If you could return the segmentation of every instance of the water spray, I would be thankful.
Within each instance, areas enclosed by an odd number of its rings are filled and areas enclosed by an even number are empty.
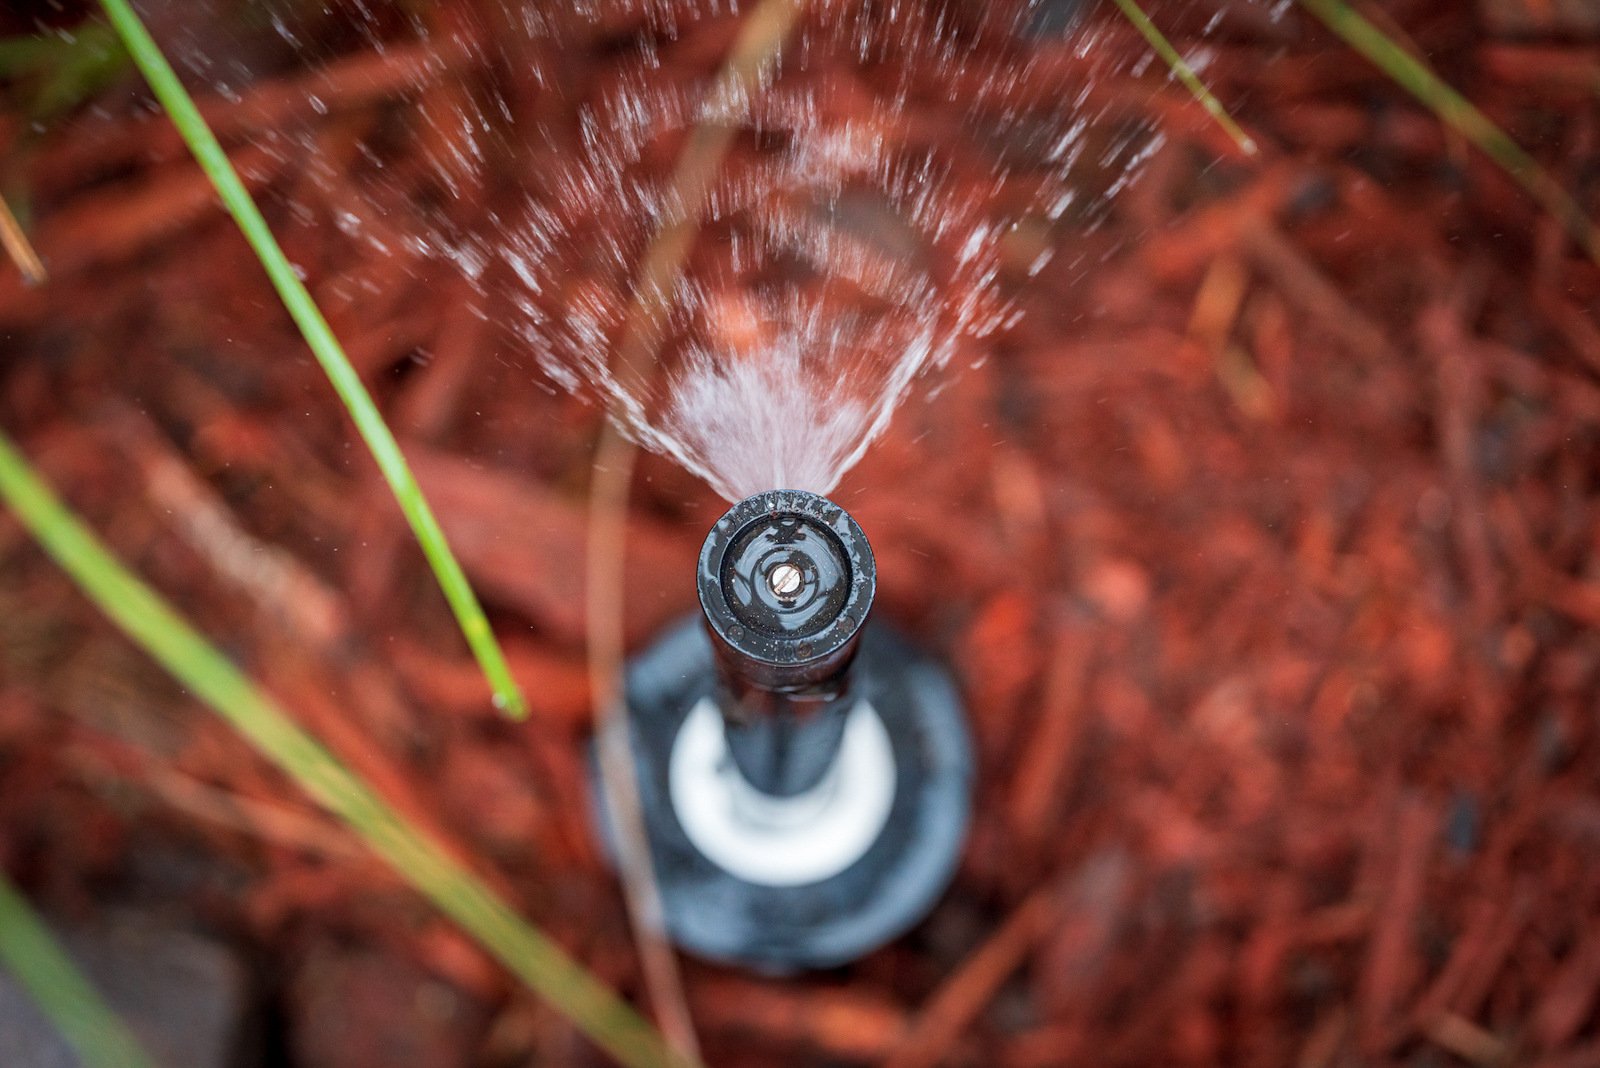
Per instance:
[[[952,876],[968,819],[972,753],[960,702],[948,673],[881,622],[867,623],[876,588],[876,563],[864,532],[847,511],[822,496],[778,489],[741,500],[712,527],[700,552],[697,580],[702,617],[683,620],[628,665],[626,683],[643,815],[662,893],[667,935],[696,955],[775,973],[843,965],[896,937],[925,916]]]

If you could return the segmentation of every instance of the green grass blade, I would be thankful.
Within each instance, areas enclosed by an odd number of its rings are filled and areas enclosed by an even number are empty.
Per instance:
[[[1300,0],[1301,4],[1354,49],[1429,108],[1442,121],[1479,148],[1524,187],[1565,228],[1595,262],[1600,264],[1600,234],[1577,202],[1523,148],[1484,113],[1342,0]]]
[[[79,971],[19,891],[0,872],[0,962],[14,976],[89,1068],[156,1068],[129,1031]]]
[[[188,689],[217,712],[252,745],[349,826],[405,880],[463,928],[506,967],[624,1065],[634,1068],[663,1068],[686,1063],[671,1056],[655,1029],[603,984],[519,916],[486,885],[411,824],[297,724],[150,588],[124,568],[78,519],[70,513],[5,436],[0,433],[0,495],[39,542],[107,616]]]
[[[1193,69],[1142,9],[1135,0],[1114,0],[1117,7],[1166,63],[1172,72],[1206,111],[1229,135],[1243,152],[1252,156],[1258,153],[1258,145],[1227,112],[1221,103],[1205,85]]]
[[[526,717],[526,705],[481,607],[386,423],[312,298],[272,234],[266,222],[185,88],[127,0],[100,0],[113,27],[256,254],[279,295],[352,418],[394,494],[443,590],[467,641],[493,689],[496,705],[513,718]]]
[[[4,95],[16,94],[31,120],[45,122],[89,100],[120,77],[128,64],[128,57],[109,25],[85,25],[72,34],[37,34],[0,39],[0,81],[10,82]]]

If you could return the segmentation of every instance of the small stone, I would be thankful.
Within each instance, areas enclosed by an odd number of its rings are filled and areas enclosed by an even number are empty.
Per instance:
[[[234,1064],[245,1014],[247,979],[244,964],[225,946],[140,913],[118,911],[95,923],[55,927],[57,936],[92,986],[127,1025],[156,1064],[202,1068],[226,1068]],[[0,1062],[33,1068],[77,1068],[81,1063],[74,1051],[11,975],[0,969]]]

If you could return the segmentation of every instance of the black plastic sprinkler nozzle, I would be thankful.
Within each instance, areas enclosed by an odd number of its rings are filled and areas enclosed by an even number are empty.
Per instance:
[[[846,511],[821,496],[799,491],[773,491],[746,498],[727,513],[710,531],[701,550],[698,572],[699,597],[718,663],[730,754],[752,786],[772,796],[791,797],[815,786],[835,761],[851,702],[850,671],[876,588],[875,560],[864,532]]]
[[[699,557],[698,582],[702,618],[683,620],[628,664],[626,683],[641,802],[670,938],[690,952],[776,974],[849,962],[898,935],[927,913],[952,876],[968,819],[972,754],[960,703],[947,672],[880,622],[867,623],[877,583],[873,552],[861,528],[845,510],[822,496],[778,489],[739,501],[709,532]],[[601,810],[602,826],[609,846],[609,815]]]

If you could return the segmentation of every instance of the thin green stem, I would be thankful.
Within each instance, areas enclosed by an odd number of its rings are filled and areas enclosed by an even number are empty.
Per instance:
[[[1303,6],[1354,49],[1429,108],[1439,118],[1490,157],[1558,220],[1596,263],[1600,263],[1600,234],[1577,201],[1524,149],[1484,113],[1343,0],[1299,0]]]
[[[514,719],[526,717],[527,708],[483,611],[392,434],[306,287],[300,280],[225,153],[163,54],[126,0],[100,0],[122,41],[259,259],[279,295],[352,418],[389,485],[434,572],[467,641],[493,689],[495,704]]]
[[[0,872],[0,959],[85,1063],[93,1068],[156,1068],[131,1033],[80,972],[20,892]]]
[[[1181,55],[1138,4],[1135,0],[1113,0],[1117,7],[1167,64],[1169,68],[1197,101],[1247,155],[1256,155],[1259,150],[1256,143],[1227,112],[1215,95],[1206,87],[1192,67]]]
[[[411,885],[471,935],[501,963],[624,1065],[634,1068],[664,1068],[688,1064],[669,1053],[656,1031],[608,988],[522,918],[491,889],[410,823],[296,723],[150,588],[124,568],[38,477],[5,435],[0,432],[0,496],[47,551],[111,620],[177,679],[324,806],[344,821]]]

